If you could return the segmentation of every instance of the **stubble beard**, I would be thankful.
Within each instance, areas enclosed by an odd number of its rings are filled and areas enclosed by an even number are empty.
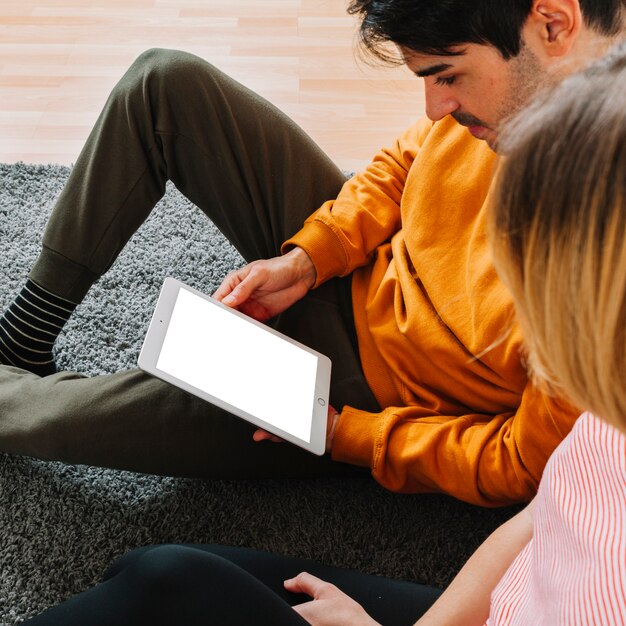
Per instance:
[[[497,136],[510,119],[522,111],[537,95],[551,84],[548,76],[537,56],[523,43],[520,52],[510,63],[510,86],[508,99],[502,104],[498,113],[498,123],[495,131]]]

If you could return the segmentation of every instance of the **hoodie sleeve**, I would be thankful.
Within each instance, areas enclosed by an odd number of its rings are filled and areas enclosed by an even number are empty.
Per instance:
[[[367,263],[375,249],[382,243],[390,239],[401,227],[400,206],[407,175],[416,155],[432,127],[432,123],[427,120],[421,120],[398,138],[392,147],[380,151],[366,169],[346,182],[336,199],[325,203],[305,221],[303,228],[282,245],[283,254],[296,246],[305,250],[314,263],[317,273],[316,286],[335,276],[345,276]]]

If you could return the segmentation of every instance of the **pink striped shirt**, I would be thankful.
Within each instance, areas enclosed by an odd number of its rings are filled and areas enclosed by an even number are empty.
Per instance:
[[[581,625],[606,626],[626,626],[626,435],[589,413],[584,413],[550,458],[541,481],[535,503],[533,538],[519,554],[492,593],[488,626],[512,625],[535,626]]]

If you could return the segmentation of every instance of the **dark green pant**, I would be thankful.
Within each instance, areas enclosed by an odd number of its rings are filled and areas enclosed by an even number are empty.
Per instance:
[[[112,92],[58,200],[45,232],[42,251],[32,270],[31,279],[56,294],[78,303],[93,284],[108,268],[163,195],[168,178],[213,221],[248,261],[278,255],[281,243],[300,228],[305,218],[326,200],[336,196],[344,181],[343,174],[293,122],[264,100],[197,57],[177,51],[151,50],[139,57]],[[318,458],[288,444],[253,443],[252,426],[137,370],[90,378],[67,372],[40,378],[16,368],[0,367],[0,451],[58,460],[164,474],[216,477],[314,476],[345,472],[349,469],[324,457]],[[333,362],[331,401],[338,409],[346,404],[373,411],[378,408],[361,371],[352,318],[348,279],[336,279],[314,291],[277,319],[277,328],[329,356]]]

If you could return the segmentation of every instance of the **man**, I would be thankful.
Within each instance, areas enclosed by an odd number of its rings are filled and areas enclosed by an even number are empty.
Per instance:
[[[425,80],[427,120],[417,123],[346,185],[339,170],[291,122],[265,102],[196,57],[171,51],[150,51],[139,58],[114,89],[58,201],[44,235],[43,249],[21,294],[2,319],[0,389],[0,450],[22,454],[150,472],[225,477],[302,476],[337,474],[367,467],[383,486],[401,492],[443,491],[470,502],[490,506],[526,500],[534,494],[547,457],[572,426],[576,411],[541,393],[529,382],[519,354],[520,333],[512,321],[512,305],[491,264],[486,246],[484,221],[499,126],[537,91],[603,53],[621,34],[620,2],[557,0],[488,3],[483,0],[435,3],[412,0],[353,0],[350,11],[361,15],[364,44],[382,53],[379,43],[394,42],[409,68]],[[254,443],[249,425],[136,370],[88,379],[54,371],[52,348],[55,336],[96,279],[104,273],[162,195],[168,178],[215,222],[250,264],[226,277],[215,296],[328,355],[333,361],[330,426],[327,457],[315,458],[287,444]]]

